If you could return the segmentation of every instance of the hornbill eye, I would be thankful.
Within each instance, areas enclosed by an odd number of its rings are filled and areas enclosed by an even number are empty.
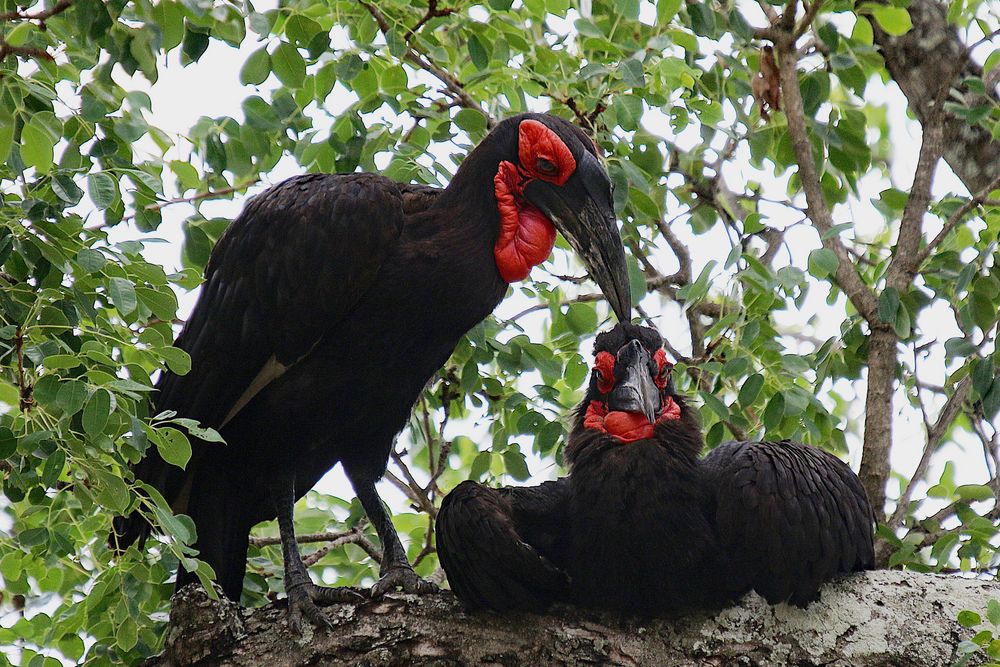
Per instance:
[[[544,158],[538,158],[535,163],[535,167],[538,172],[544,175],[553,176],[557,175],[559,170],[554,163]]]

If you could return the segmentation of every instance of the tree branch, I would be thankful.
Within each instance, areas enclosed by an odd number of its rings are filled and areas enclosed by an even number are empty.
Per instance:
[[[331,630],[313,629],[304,639],[289,631],[284,601],[247,611],[225,598],[213,602],[197,584],[185,588],[174,597],[163,653],[147,662],[147,667],[278,665],[288,667],[322,664],[377,664],[434,665],[440,664],[569,665],[659,665],[666,667],[749,664],[816,666],[849,663],[860,665],[908,664],[912,667],[938,667],[954,662],[957,639],[974,634],[957,623],[958,612],[967,608],[985,616],[986,601],[1000,594],[998,582],[896,571],[856,573],[824,587],[821,598],[805,610],[783,605],[772,607],[754,593],[718,613],[693,613],[674,620],[640,619],[559,606],[546,615],[467,613],[449,592],[423,596],[395,594],[356,605],[338,603],[325,609],[334,626]]]
[[[59,2],[48,9],[31,14],[21,10],[17,10],[4,13],[0,13],[0,21],[38,21],[44,30],[44,22],[48,19],[67,10],[73,4],[74,0],[61,0]]]
[[[983,189],[964,204],[950,216],[940,231],[917,255],[917,266],[921,265],[935,248],[940,245],[969,212],[983,203],[992,191],[1000,188],[1000,175],[996,175]]]
[[[403,57],[413,64],[434,76],[443,83],[448,94],[455,98],[463,107],[475,110],[483,115],[486,120],[488,129],[496,125],[496,120],[477,103],[466,91],[462,83],[450,73],[433,62],[430,57],[409,44]],[[359,4],[366,8],[375,20],[383,34],[387,36],[391,32],[391,28],[385,16],[376,5],[365,0],[358,0]]]

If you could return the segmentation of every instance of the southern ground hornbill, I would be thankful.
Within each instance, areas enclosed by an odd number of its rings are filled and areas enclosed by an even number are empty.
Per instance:
[[[619,319],[629,319],[631,308],[624,254],[612,207],[610,181],[590,137],[567,121],[540,113],[504,119],[466,158],[446,189],[403,184],[372,174],[312,174],[289,179],[252,199],[214,248],[199,299],[175,344],[192,356],[192,369],[186,376],[165,373],[157,385],[156,407],[220,430],[227,445],[197,444],[186,470],[166,463],[152,450],[134,468],[135,477],[158,489],[176,512],[188,514],[196,524],[198,556],[212,566],[227,597],[238,599],[243,586],[249,532],[253,524],[278,517],[291,619],[298,628],[304,616],[321,625],[329,622],[314,603],[356,598],[350,589],[318,587],[311,582],[297,550],[292,520],[294,502],[340,461],[383,545],[384,556],[373,596],[398,586],[413,593],[435,588],[414,573],[374,485],[384,472],[394,437],[402,428],[421,389],[447,359],[460,337],[494,310],[513,281],[521,280],[550,254],[557,230],[563,233],[604,292]],[[119,548],[146,537],[150,528],[138,513],[116,519],[112,540]],[[192,574],[180,571],[177,586],[195,580]]]
[[[670,368],[656,330],[623,323],[596,339],[594,368],[587,394],[575,413],[566,451],[570,475],[535,487],[489,488],[471,481],[462,483],[445,498],[437,519],[437,549],[453,591],[472,608],[542,610],[555,600],[639,614],[671,614],[690,609],[720,606],[753,588],[771,603],[789,602],[803,607],[818,596],[820,585],[837,574],[873,567],[873,512],[858,477],[839,459],[815,447],[791,442],[728,442],[699,459],[703,444],[697,412],[674,392]]]

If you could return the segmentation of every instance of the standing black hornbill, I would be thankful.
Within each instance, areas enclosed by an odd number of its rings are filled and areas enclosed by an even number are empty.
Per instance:
[[[818,597],[820,586],[835,575],[873,567],[873,512],[859,479],[844,462],[818,448],[792,442],[727,442],[699,459],[703,444],[697,412],[674,390],[669,363],[654,329],[621,323],[595,340],[595,366],[587,394],[575,413],[566,449],[569,476],[534,487],[490,488],[470,481],[460,484],[444,500],[437,519],[437,550],[453,591],[471,608],[542,610],[555,601],[642,614],[672,614],[689,609],[719,607],[752,588],[772,603],[789,602],[802,607]]]
[[[526,114],[504,120],[467,156],[446,189],[404,184],[373,174],[314,174],[291,178],[253,198],[214,247],[199,298],[175,345],[191,354],[192,368],[186,376],[166,372],[157,384],[156,407],[219,429],[227,445],[197,443],[186,470],[166,463],[152,450],[134,468],[135,477],[159,490],[175,512],[188,514],[196,524],[198,556],[211,565],[226,596],[238,600],[243,586],[249,531],[254,524],[277,517],[281,534],[290,617],[297,627],[304,616],[319,624],[330,623],[314,603],[355,597],[350,590],[312,585],[299,555],[293,529],[293,503],[340,461],[382,543],[384,554],[374,596],[398,586],[413,593],[435,588],[414,573],[374,485],[384,473],[394,437],[404,426],[419,392],[447,359],[462,335],[493,311],[509,287],[549,256],[558,230],[567,238],[607,297],[619,320],[629,319],[631,306],[624,253],[612,207],[611,184],[590,137],[571,123],[547,114]],[[145,538],[150,528],[138,513],[116,519],[112,540],[120,547]],[[196,580],[191,573],[180,571],[177,586]]]

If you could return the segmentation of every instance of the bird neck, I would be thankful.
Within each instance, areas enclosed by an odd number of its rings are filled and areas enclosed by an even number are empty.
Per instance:
[[[658,419],[653,425],[646,422],[647,430],[633,426],[625,429],[626,433],[616,435],[606,422],[607,414],[600,414],[600,409],[595,409],[595,401],[584,401],[577,409],[574,420],[574,427],[567,441],[566,459],[572,468],[579,462],[601,456],[610,449],[631,446],[635,443],[655,441],[670,456],[690,461],[697,459],[703,447],[700,424],[696,410],[687,405],[682,397],[672,397],[671,414]],[[646,420],[642,415],[637,415],[636,419]]]
[[[463,211],[462,219],[483,242],[491,245],[497,270],[504,282],[511,283],[526,279],[532,267],[541,263],[550,255],[556,239],[556,230],[551,221],[523,196],[525,178],[516,165],[510,161],[510,146],[516,145],[515,139],[502,130],[494,130],[466,158],[443,194],[443,205],[458,208]]]

